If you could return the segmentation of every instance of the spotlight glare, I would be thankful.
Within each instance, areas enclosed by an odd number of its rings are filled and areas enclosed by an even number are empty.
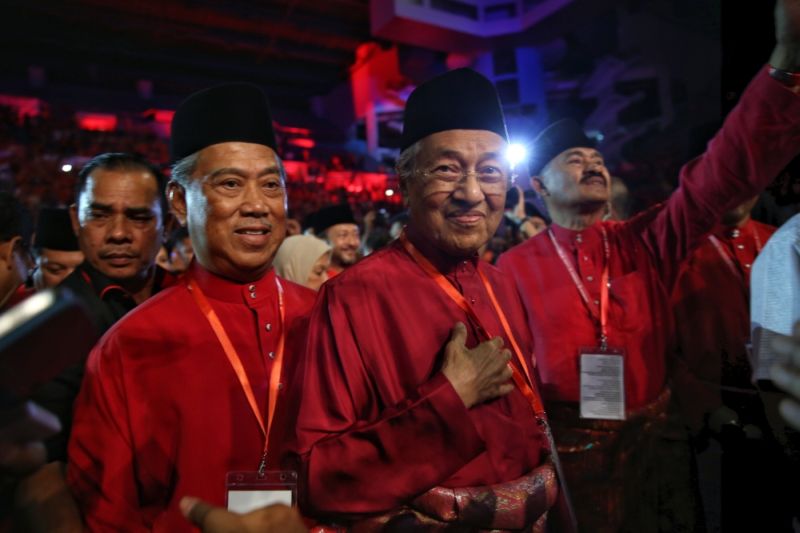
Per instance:
[[[390,197],[394,195],[394,193],[393,189],[388,189],[385,191],[385,195],[388,197]]]
[[[71,164],[64,164],[63,166],[62,164],[61,170],[66,173],[66,172],[70,172],[72,169],[73,168]]]
[[[527,151],[526,147],[522,144],[516,143],[511,143],[508,147],[506,153],[506,158],[513,168],[520,163],[526,160],[527,156]]]

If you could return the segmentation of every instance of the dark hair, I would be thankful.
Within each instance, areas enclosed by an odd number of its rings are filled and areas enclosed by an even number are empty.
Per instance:
[[[167,180],[159,168],[144,158],[136,154],[117,152],[110,152],[95,156],[83,166],[78,175],[75,193],[75,200],[77,204],[90,175],[97,169],[113,171],[132,170],[145,170],[154,176],[157,182],[159,198],[162,211],[162,217],[167,218],[168,210],[165,191]]]
[[[173,230],[165,241],[164,246],[167,252],[167,253],[171,253],[177,244],[181,241],[189,236],[188,228],[184,226],[179,226]]]
[[[20,202],[16,199],[12,193],[4,191],[0,193],[0,242],[7,242],[17,236],[21,237],[22,245],[24,249],[28,249],[32,232],[32,226],[29,214]]]

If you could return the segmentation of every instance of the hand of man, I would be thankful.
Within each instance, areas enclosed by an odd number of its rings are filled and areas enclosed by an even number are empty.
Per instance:
[[[800,0],[777,0],[775,10],[775,21],[776,45],[769,62],[773,67],[793,72],[800,70]]]
[[[277,504],[257,509],[245,514],[232,513],[220,507],[214,507],[203,501],[190,497],[184,497],[180,503],[180,508],[185,517],[205,533],[307,533],[307,529],[296,510],[284,505]]]
[[[800,321],[794,325],[794,331],[792,337],[777,336],[773,341],[773,350],[782,357],[770,368],[770,376],[775,384],[791,396],[781,401],[779,408],[781,414],[788,424],[795,429],[800,430]]]
[[[0,406],[0,471],[13,474],[24,475],[34,471],[46,462],[47,456],[43,440],[61,430],[61,426],[57,418],[52,414],[32,402],[24,403],[10,406]]]
[[[465,345],[467,334],[466,326],[459,322],[454,327],[451,338],[446,347],[442,371],[467,407],[470,408],[475,405],[510,393],[515,386],[508,381],[512,376],[512,371],[509,365],[511,354],[507,349],[503,349],[503,340],[498,337],[482,343],[472,349],[467,349]]]

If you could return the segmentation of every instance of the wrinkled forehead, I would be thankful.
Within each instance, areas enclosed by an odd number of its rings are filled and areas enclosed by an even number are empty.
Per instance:
[[[559,154],[555,159],[566,159],[572,156],[577,156],[589,159],[603,159],[603,156],[597,149],[588,147],[570,147]]]
[[[195,169],[194,176],[204,176],[222,169],[236,169],[244,173],[252,173],[261,174],[267,171],[274,172],[279,172],[279,159],[274,150],[266,145],[240,142],[224,142],[208,146],[199,151]]]
[[[439,132],[427,136],[420,141],[420,151],[417,161],[446,156],[477,157],[481,158],[490,157],[504,157],[508,144],[506,140],[495,132],[484,130],[474,130],[458,129]]]

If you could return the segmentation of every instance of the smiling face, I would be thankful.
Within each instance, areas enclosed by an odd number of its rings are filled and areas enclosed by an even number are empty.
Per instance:
[[[338,267],[346,267],[355,264],[358,258],[358,252],[360,245],[360,235],[359,228],[356,224],[348,223],[340,223],[332,226],[325,231],[326,237],[332,248],[331,263]]]
[[[405,182],[409,211],[409,230],[423,246],[446,256],[460,258],[471,256],[493,236],[502,218],[510,171],[503,155],[507,145],[506,141],[496,133],[482,130],[449,130],[430,135],[421,141],[415,164],[417,171]]]
[[[156,177],[150,171],[140,168],[113,170],[97,168],[88,177],[78,199],[78,204],[71,207],[70,212],[80,248],[88,262],[96,269],[110,279],[122,284],[147,278],[159,249],[163,218],[161,208],[160,193]]]
[[[544,197],[549,209],[598,206],[603,207],[610,198],[610,175],[604,164],[602,154],[593,148],[575,147],[563,151],[551,160],[543,170],[541,176],[534,179],[534,186]]]
[[[169,194],[171,207],[181,223],[187,224],[197,261],[208,270],[229,279],[244,282],[259,279],[270,267],[274,256],[285,235],[286,205],[286,194],[277,156],[273,150],[263,145],[250,143],[226,142],[207,147],[200,151],[190,181],[185,189],[173,181],[170,185]]]

